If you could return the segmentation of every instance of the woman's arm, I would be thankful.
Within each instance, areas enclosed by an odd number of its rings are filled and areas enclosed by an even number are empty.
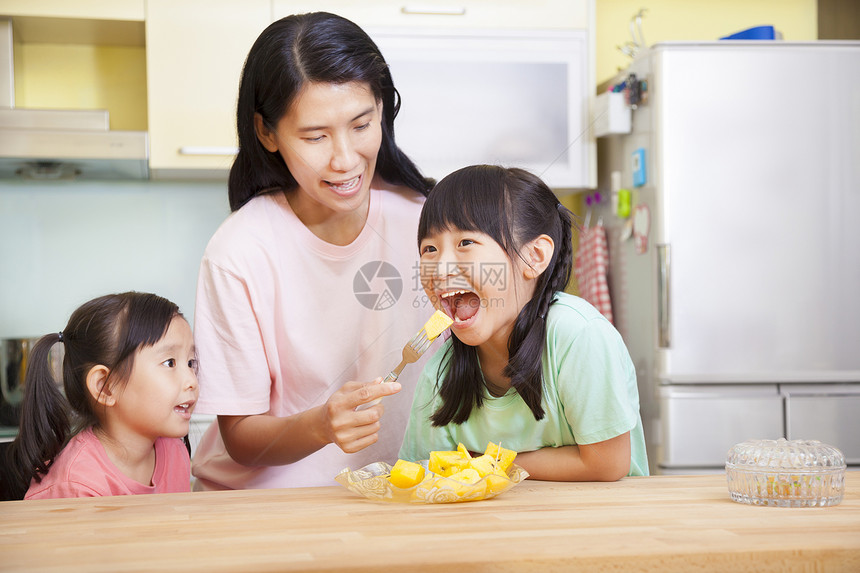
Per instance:
[[[219,428],[228,453],[237,462],[244,465],[284,465],[298,461],[333,442],[346,453],[354,453],[376,442],[384,408],[382,403],[356,412],[355,407],[373,400],[399,392],[401,385],[396,382],[382,384],[377,380],[370,383],[349,382],[332,395],[326,403],[295,415],[286,417],[278,417],[267,414],[240,416],[218,415]]]
[[[615,481],[627,475],[630,470],[630,459],[631,455],[629,431],[613,438],[592,444],[565,446],[555,448],[547,447],[536,451],[518,453],[515,463],[527,471],[532,479],[551,481]]]

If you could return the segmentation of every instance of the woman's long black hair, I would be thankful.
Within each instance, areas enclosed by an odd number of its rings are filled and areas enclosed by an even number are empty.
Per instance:
[[[99,422],[94,402],[86,385],[87,374],[96,364],[108,367],[111,384],[125,384],[130,377],[136,353],[141,347],[154,345],[163,337],[174,317],[182,316],[176,304],[154,294],[133,292],[101,296],[84,304],[74,311],[62,332],[44,336],[37,341],[30,353],[26,371],[18,434],[15,440],[7,449],[5,459],[0,460],[0,500],[23,499],[32,479],[39,481],[49,470],[53,461],[75,432]],[[62,371],[63,395],[51,371],[49,359],[52,348],[58,341],[64,344]]]
[[[240,84],[237,106],[237,125],[239,151],[230,172],[228,190],[231,211],[236,211],[254,196],[276,189],[294,189],[297,183],[279,153],[266,150],[257,138],[254,122],[255,112],[260,114],[267,128],[274,130],[306,82],[335,83],[362,82],[368,84],[374,95],[383,104],[382,121],[382,142],[375,169],[387,183],[407,186],[426,195],[433,182],[423,177],[417,167],[396,145],[394,135],[394,120],[400,108],[400,101],[387,64],[377,46],[361,28],[345,18],[324,11],[285,17],[268,26],[252,46],[245,63]]]
[[[537,280],[534,296],[526,304],[517,317],[508,343],[509,361],[504,372],[538,421],[545,415],[541,402],[543,389],[542,362],[546,333],[546,316],[557,292],[565,290],[570,278],[573,257],[571,213],[560,203],[554,194],[540,178],[522,169],[485,165],[475,165],[458,170],[444,178],[433,188],[422,210],[418,232],[418,244],[429,234],[448,229],[480,232],[490,236],[504,249],[513,262],[523,245],[543,234],[552,238],[555,248],[549,264]],[[483,396],[482,376],[476,348],[465,344],[453,336],[450,352],[450,367],[438,390],[443,403],[431,417],[434,426],[466,422],[473,408],[482,406]]]

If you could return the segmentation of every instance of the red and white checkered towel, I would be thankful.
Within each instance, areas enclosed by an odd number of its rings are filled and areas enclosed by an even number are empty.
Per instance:
[[[600,221],[597,225],[583,230],[580,235],[580,241],[575,263],[574,271],[579,287],[580,296],[600,311],[609,321],[613,322],[612,308],[607,280],[609,261],[606,230]]]

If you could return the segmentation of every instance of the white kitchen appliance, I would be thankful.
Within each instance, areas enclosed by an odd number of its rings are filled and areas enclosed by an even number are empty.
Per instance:
[[[649,459],[655,474],[722,471],[729,448],[746,439],[818,439],[842,449],[848,464],[860,464],[860,117],[860,42],[725,42],[657,44],[641,54],[612,84],[638,88],[644,97],[633,107],[630,133],[601,136],[598,142],[598,187],[615,200],[602,201],[590,220],[600,217],[608,230],[610,259],[609,282],[615,320],[636,364]],[[619,218],[615,203],[623,203],[628,190],[632,199],[630,216]]]

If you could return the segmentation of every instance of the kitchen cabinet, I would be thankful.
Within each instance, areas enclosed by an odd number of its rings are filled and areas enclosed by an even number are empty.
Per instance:
[[[751,439],[817,440],[838,448],[844,455],[849,468],[856,469],[860,461],[860,446],[856,437],[860,434],[860,384],[852,383],[718,384],[663,385],[658,388],[661,415],[660,436],[657,455],[659,473],[723,472],[727,452],[734,444]]]
[[[596,184],[596,159],[594,139],[588,128],[589,107],[594,90],[593,1],[495,2],[467,1],[460,3],[426,2],[419,5],[392,2],[352,3],[344,1],[300,2],[273,0],[273,17],[322,9],[343,15],[361,25],[376,42],[390,66],[402,103],[396,126],[398,144],[426,175],[438,179],[469,164],[488,163],[525,168],[540,176],[555,190],[593,188]]]
[[[235,107],[242,67],[248,52],[261,31],[272,21],[270,0],[248,0],[241,2],[220,2],[215,5],[204,0],[149,0],[146,5],[146,46],[148,97],[148,120],[151,145],[150,167],[153,178],[224,177],[233,161],[237,145],[235,126]]]
[[[0,0],[0,18],[9,18],[13,21],[16,50],[21,42],[36,44],[62,45],[67,44],[99,46],[123,46],[142,47],[144,42],[144,0],[85,0],[74,2],[62,0],[43,0],[36,2],[29,0]]]
[[[289,0],[272,0],[273,12],[276,19],[292,14],[316,11],[328,11],[344,16],[363,27],[374,26],[388,26],[413,28],[430,27],[474,28],[564,29],[581,29],[590,28],[594,13],[593,0],[537,0],[526,2],[519,0],[495,0],[491,3],[484,0],[425,0],[417,2],[386,0],[382,1],[356,2],[352,0],[297,1]]]
[[[149,133],[151,178],[225,178],[236,152],[235,107],[243,61],[256,38],[273,19],[300,12],[327,10],[342,14],[365,28],[380,46],[389,63],[403,101],[397,128],[398,143],[428,176],[439,178],[455,169],[473,163],[495,163],[528,168],[557,189],[591,188],[596,185],[594,140],[588,129],[589,106],[594,87],[594,0],[546,0],[533,2],[468,0],[454,4],[434,1],[412,4],[378,1],[356,4],[342,0],[313,1],[265,0],[206,2],[202,0],[88,0],[69,6],[56,0],[39,3],[2,0],[0,13],[14,15],[16,24],[40,19],[40,30],[56,30],[52,36],[95,22],[110,22],[111,39],[97,40],[113,46],[124,38],[138,46],[145,44],[147,102],[139,114]]]
[[[0,5],[0,14],[7,16],[26,16],[31,17],[105,20],[117,20],[142,21],[144,17],[144,6],[145,0],[77,0],[73,2],[66,0],[40,0],[36,2],[32,0],[1,0]]]
[[[860,435],[860,384],[798,384],[780,386],[780,392],[785,398],[785,414],[786,438],[791,440],[800,439],[815,439],[837,447],[842,451],[848,465],[860,465],[860,440],[855,438]]]
[[[661,407],[661,438],[657,458],[661,464],[659,469],[661,473],[672,473],[674,468],[681,468],[685,472],[692,468],[710,468],[714,471],[723,470],[727,452],[735,444],[748,439],[775,439],[783,437],[783,400],[776,385],[763,384],[732,387],[716,385],[660,386],[658,390]]]
[[[106,134],[103,130],[142,132],[146,130],[146,91],[144,3],[121,1],[102,10],[95,9],[99,3],[84,2],[73,6],[54,2],[33,2],[23,3],[0,0],[0,25],[5,43],[0,50],[4,78],[0,80],[3,91],[0,101],[8,108],[4,118],[3,141],[12,146],[3,151],[3,178],[14,174],[27,160],[96,159],[141,157],[129,171],[146,174],[148,147],[145,134]],[[66,156],[56,134],[49,132],[54,126],[63,130],[85,130],[86,134],[74,137],[78,143],[69,147],[77,150]],[[88,173],[92,163],[88,161],[66,171],[83,169]],[[79,122],[70,118],[95,118],[95,123]]]

